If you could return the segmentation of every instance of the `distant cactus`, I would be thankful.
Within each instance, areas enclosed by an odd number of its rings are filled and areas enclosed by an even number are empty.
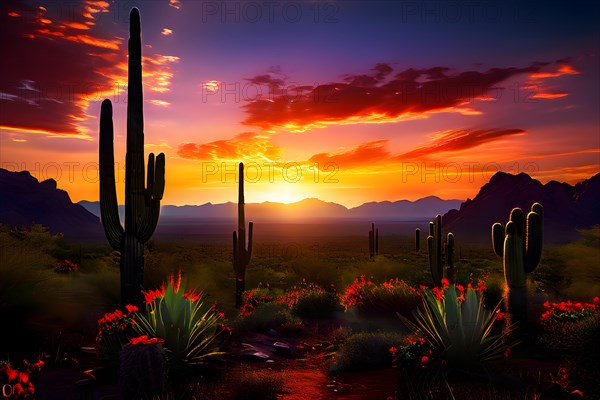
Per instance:
[[[144,271],[143,245],[150,239],[157,225],[165,184],[165,157],[163,152],[156,157],[151,153],[148,159],[147,184],[144,188],[144,151],[143,106],[141,52],[141,26],[139,10],[133,7],[130,15],[129,66],[127,110],[127,140],[125,182],[125,227],[123,228],[120,221],[116,192],[114,168],[112,105],[109,99],[104,100],[101,107],[99,152],[100,192],[101,218],[106,236],[111,246],[120,253],[121,298],[122,304],[133,304],[141,306],[143,302],[141,293]]]
[[[415,251],[416,253],[420,253],[420,230],[421,229],[417,228],[415,230]]]
[[[519,208],[515,208],[511,211],[510,219],[505,228],[499,222],[492,225],[492,242],[494,251],[499,257],[503,257],[504,271],[506,283],[509,288],[522,288],[526,286],[526,274],[535,270],[541,260],[541,256],[543,243],[543,209],[542,205],[535,202],[527,216],[526,223],[523,211]]]
[[[374,223],[371,224],[371,229],[369,232],[369,253],[371,258],[372,258],[376,255],[378,255],[378,228],[375,228]]]
[[[236,284],[236,307],[242,307],[242,295],[245,289],[245,274],[246,268],[250,261],[252,250],[253,226],[253,222],[249,222],[247,248],[246,244],[245,211],[244,208],[245,204],[244,197],[244,166],[241,162],[239,165],[239,179],[238,202],[238,231],[233,231],[233,266]]]
[[[448,233],[446,242],[443,244],[442,237],[442,219],[441,215],[436,215],[435,223],[431,222],[429,224],[429,232],[430,234],[427,239],[427,243],[429,259],[429,263],[433,281],[435,285],[440,286],[444,277],[444,257],[448,267],[446,270],[446,277],[450,283],[454,283],[454,236],[452,233]]]

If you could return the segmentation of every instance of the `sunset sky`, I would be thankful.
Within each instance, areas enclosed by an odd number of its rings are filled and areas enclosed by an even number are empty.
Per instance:
[[[163,204],[195,204],[237,201],[236,164],[242,160],[247,166],[246,202],[293,202],[310,196],[352,207],[368,201],[415,199],[431,195],[449,199],[472,198],[495,171],[526,172],[544,182],[554,179],[574,183],[600,172],[599,70],[600,5],[596,2],[305,1],[226,2],[173,0],[133,1],[0,1],[1,64],[0,85],[0,167],[12,170],[28,169],[39,179],[54,178],[73,200],[98,200],[98,131],[100,102],[107,97],[113,101],[119,200],[123,202],[126,120],[127,47],[130,8],[137,5],[142,17],[145,130],[146,152],[166,153],[166,188]]]

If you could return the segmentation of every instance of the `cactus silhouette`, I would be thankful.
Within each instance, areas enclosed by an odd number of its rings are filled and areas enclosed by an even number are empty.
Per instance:
[[[435,285],[440,286],[444,277],[444,257],[448,267],[446,270],[446,276],[450,283],[454,283],[454,236],[452,233],[448,233],[446,242],[443,244],[442,235],[442,219],[441,215],[437,215],[434,222],[429,222],[429,235],[427,239],[428,255],[429,263],[433,281]]]
[[[510,219],[505,228],[499,223],[492,224],[492,242],[494,251],[499,257],[503,257],[504,271],[506,283],[509,288],[521,288],[526,286],[526,274],[534,271],[540,262],[543,242],[543,209],[542,205],[534,202],[525,222],[524,212],[519,208],[515,208],[511,211]]]
[[[416,253],[420,253],[420,230],[421,229],[417,228],[415,230],[415,251]]]
[[[244,208],[245,204],[244,197],[244,165],[240,162],[239,169],[238,209],[238,231],[233,231],[233,266],[236,284],[236,290],[235,295],[236,307],[241,307],[242,303],[242,294],[245,289],[245,276],[246,268],[250,261],[252,250],[253,226],[253,222],[249,222],[248,229],[248,235],[247,248],[246,244],[245,211]]]
[[[133,304],[141,306],[144,301],[141,292],[144,270],[144,258],[143,245],[151,238],[158,221],[161,201],[165,185],[165,155],[161,153],[155,158],[154,153],[149,155],[146,187],[144,187],[144,144],[141,45],[141,26],[139,10],[133,7],[130,16],[130,24],[127,109],[127,137],[125,183],[125,226],[121,226],[116,193],[114,165],[112,105],[109,99],[104,100],[101,107],[99,151],[100,187],[100,199],[101,217],[106,237],[112,247],[120,253],[121,298],[122,304]]]
[[[377,230],[374,226],[374,222],[373,224],[372,222],[371,229],[369,232],[369,254],[372,259],[375,255],[378,255],[378,227]]]

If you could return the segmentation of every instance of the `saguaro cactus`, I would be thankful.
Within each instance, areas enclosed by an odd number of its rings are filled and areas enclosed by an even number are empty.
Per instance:
[[[121,226],[116,193],[114,165],[112,105],[109,99],[104,100],[101,107],[100,122],[99,157],[100,183],[100,199],[101,217],[106,237],[113,248],[120,252],[121,299],[124,304],[134,304],[141,306],[143,301],[141,290],[143,281],[144,267],[143,245],[150,239],[157,225],[165,184],[165,158],[163,152],[156,157],[151,153],[148,159],[148,168],[145,188],[144,183],[145,166],[144,161],[143,98],[142,83],[141,48],[141,26],[139,10],[133,7],[130,16],[130,30],[128,72],[127,135],[125,183],[125,227]]]
[[[427,239],[428,254],[429,258],[429,263],[433,281],[435,285],[440,286],[444,277],[444,254],[448,267],[446,277],[452,284],[454,280],[454,236],[452,233],[448,233],[446,242],[443,244],[442,235],[442,219],[441,215],[436,215],[435,223],[431,222],[429,224],[429,235]],[[443,250],[445,247],[445,255]]]
[[[534,202],[525,222],[524,212],[519,208],[515,208],[511,211],[510,220],[504,229],[501,223],[496,223],[492,225],[492,242],[494,251],[499,257],[503,257],[504,271],[506,283],[509,288],[522,288],[526,286],[526,274],[534,271],[540,262],[543,242],[543,209],[542,205]]]
[[[415,252],[418,253],[420,252],[420,230],[421,229],[417,228],[415,230]]]
[[[238,209],[238,231],[233,231],[233,266],[236,284],[236,307],[241,307],[242,303],[242,294],[245,289],[245,274],[246,268],[250,261],[252,250],[253,222],[249,222],[248,229],[248,235],[247,248],[246,244],[245,211],[244,208],[245,204],[244,197],[244,165],[240,162],[239,169]]]
[[[369,232],[369,253],[371,258],[372,258],[376,255],[378,255],[378,228],[374,228],[374,223],[371,224],[371,229]]]

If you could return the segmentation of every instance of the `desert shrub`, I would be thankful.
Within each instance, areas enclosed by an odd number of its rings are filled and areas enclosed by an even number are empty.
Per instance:
[[[566,301],[555,303],[546,302],[544,306],[546,310],[542,315],[540,320],[543,331],[540,341],[546,347],[554,351],[565,353],[588,351],[596,347],[596,341],[600,334],[600,309],[598,297],[595,297],[593,303],[585,303]]]
[[[408,336],[403,338],[403,340],[391,347],[389,350],[393,358],[393,366],[400,368],[409,368],[417,366],[426,367],[429,363],[430,358],[432,354],[432,350],[431,346],[424,338],[415,336]]]
[[[245,291],[242,295],[242,299],[243,303],[240,309],[240,314],[242,317],[246,317],[252,314],[257,307],[261,304],[273,302],[279,297],[280,293],[279,291],[273,290],[268,287],[260,287]]]
[[[232,400],[252,400],[256,399],[273,400],[277,399],[283,392],[285,380],[282,374],[271,370],[244,370],[241,374],[239,381],[232,387]]]
[[[364,370],[386,368],[391,366],[393,357],[390,348],[394,347],[401,340],[400,336],[394,333],[380,332],[372,332],[368,333],[356,333],[348,337],[340,347],[335,357],[335,363],[332,367],[335,371]]]
[[[334,290],[327,291],[323,288],[313,283],[308,283],[303,279],[302,283],[296,286],[275,301],[282,302],[288,305],[293,313],[303,318],[330,318],[335,312],[343,310],[337,295]]]
[[[399,313],[408,317],[417,306],[418,302],[418,290],[409,285],[404,281],[397,278],[382,283],[378,285],[369,280],[362,276],[354,281],[343,293],[341,303],[347,309],[351,307],[357,308],[360,312],[371,315]]]
[[[297,317],[294,317],[286,305],[281,303],[267,302],[269,303],[260,303],[250,315],[244,316],[240,315],[231,328],[238,332],[264,332],[270,329],[280,329],[291,324],[300,322]]]
[[[98,320],[98,332],[96,338],[97,348],[101,359],[104,365],[113,368],[117,368],[119,364],[120,353],[124,345],[128,344],[131,337],[136,336],[133,329],[135,314],[138,310],[137,306],[127,305],[125,311],[118,309],[112,312],[105,314],[102,318]]]

